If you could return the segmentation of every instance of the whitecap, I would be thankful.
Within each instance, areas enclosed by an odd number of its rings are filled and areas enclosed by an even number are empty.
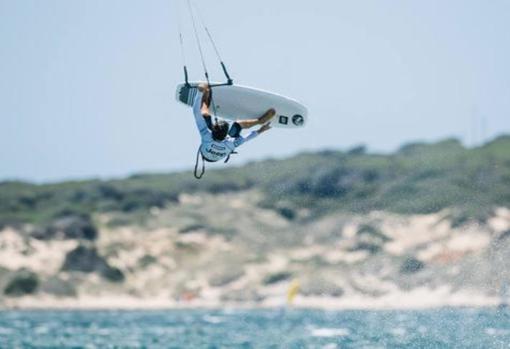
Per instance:
[[[334,343],[330,343],[326,344],[326,345],[321,348],[323,349],[336,349],[339,347]]]
[[[405,328],[399,327],[398,327],[390,330],[390,331],[394,336],[398,336],[401,337],[405,336],[407,332]]]
[[[344,337],[349,335],[350,333],[348,329],[342,328],[313,328],[315,329],[311,329],[311,336],[314,337]]]
[[[202,318],[205,322],[213,324],[218,324],[224,322],[222,318],[217,316],[207,315],[206,315]]]
[[[35,328],[34,331],[37,334],[45,334],[49,332],[50,330],[50,328],[45,326],[39,326]]]
[[[0,334],[5,334],[3,335],[14,333],[14,330],[11,328],[4,327],[0,327]]]
[[[485,332],[486,334],[490,336],[497,336],[504,335],[508,334],[509,330],[507,329],[488,328],[487,329],[486,327]]]

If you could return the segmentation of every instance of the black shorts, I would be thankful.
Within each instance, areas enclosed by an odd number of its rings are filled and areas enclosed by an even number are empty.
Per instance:
[[[233,138],[237,138],[241,136],[240,135],[242,129],[239,123],[235,122],[230,126],[228,133],[229,136]]]
[[[239,123],[235,122],[230,125],[230,127],[228,133],[229,137],[236,138],[240,137],[240,134],[242,130],[242,128]],[[204,118],[208,127],[211,131],[213,126],[212,119],[210,115],[204,115]]]

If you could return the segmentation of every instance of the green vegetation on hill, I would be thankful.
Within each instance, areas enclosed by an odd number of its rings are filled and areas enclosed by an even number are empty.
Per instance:
[[[92,214],[98,212],[120,212],[143,215],[152,207],[163,207],[178,200],[178,194],[200,192],[218,193],[250,189],[260,189],[266,193],[265,205],[277,210],[291,220],[296,209],[308,208],[317,213],[326,212],[333,209],[359,213],[374,210],[384,210],[402,213],[426,213],[435,212],[448,207],[458,214],[455,219],[460,223],[467,219],[483,219],[491,209],[497,206],[510,206],[510,136],[502,136],[484,145],[470,150],[456,140],[451,139],[432,144],[419,143],[407,144],[394,153],[387,155],[366,153],[363,147],[358,147],[346,152],[334,151],[301,154],[285,160],[269,160],[251,163],[244,166],[208,172],[202,181],[196,181],[190,173],[136,175],[125,179],[103,181],[99,180],[79,181],[38,185],[20,182],[0,182],[0,225],[27,223],[42,225],[70,216],[78,217],[82,225],[89,221]]]

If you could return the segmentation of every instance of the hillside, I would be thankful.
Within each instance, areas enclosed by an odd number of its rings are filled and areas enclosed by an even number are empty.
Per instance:
[[[268,198],[263,203],[290,215],[292,210],[303,208],[313,209],[316,214],[338,209],[354,213],[363,213],[375,210],[385,210],[398,213],[434,213],[446,208],[456,208],[464,214],[464,218],[483,218],[492,207],[509,205],[510,201],[510,136],[502,136],[480,147],[468,149],[456,140],[452,139],[432,144],[418,143],[404,145],[397,152],[387,155],[366,153],[364,147],[358,147],[346,152],[335,151],[301,154],[285,160],[270,160],[255,162],[241,167],[207,172],[205,179],[198,181],[189,173],[135,175],[126,179],[102,181],[96,180],[41,185],[19,182],[0,182],[0,225],[26,223],[45,224],[53,219],[76,214],[85,215],[101,212],[121,212],[143,216],[152,207],[161,208],[170,203],[175,203],[180,194],[202,192],[216,194],[256,189],[264,192]]]
[[[313,306],[332,304],[355,307],[408,305],[417,306],[416,299],[423,299],[423,306],[496,303],[509,280],[505,263],[510,253],[510,137],[503,136],[475,149],[467,149],[454,139],[431,144],[418,143],[405,145],[393,154],[370,154],[361,146],[345,152],[335,151],[303,154],[284,160],[266,160],[227,170],[209,171],[203,181],[194,180],[190,173],[136,175],[126,179],[103,181],[96,180],[37,185],[19,182],[0,183],[0,304],[7,306],[156,306],[240,304],[281,305],[290,281],[297,279],[302,284],[298,304]]]

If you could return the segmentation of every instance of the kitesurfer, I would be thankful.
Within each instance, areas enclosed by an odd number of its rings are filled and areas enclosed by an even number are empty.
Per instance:
[[[236,148],[248,141],[265,132],[271,128],[269,123],[275,114],[275,109],[270,109],[257,119],[238,120],[231,125],[223,120],[218,120],[213,122],[209,108],[211,103],[212,96],[210,87],[206,84],[201,84],[197,87],[199,91],[194,100],[193,107],[193,111],[196,123],[201,136],[201,143],[199,152],[204,160],[210,162],[215,162],[227,158],[234,152]],[[259,129],[250,133],[245,137],[241,136],[241,131],[257,125],[262,125]]]

